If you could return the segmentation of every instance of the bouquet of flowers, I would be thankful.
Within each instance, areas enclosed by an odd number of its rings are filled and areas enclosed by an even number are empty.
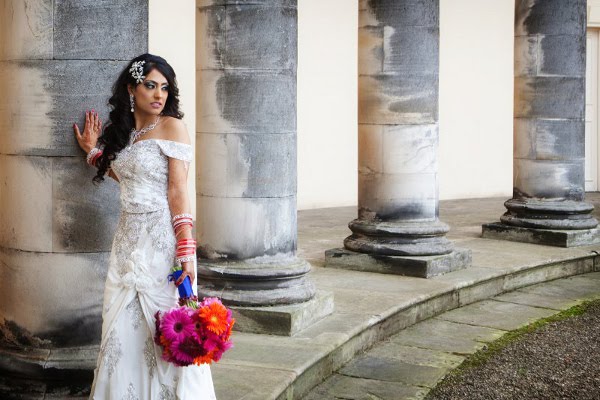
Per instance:
[[[163,351],[162,355],[163,359],[178,366],[182,366],[208,364],[219,361],[223,353],[233,346],[230,339],[232,328],[235,322],[231,315],[231,311],[224,306],[218,298],[204,298],[201,302],[193,293],[190,281],[187,277],[179,287],[179,306],[164,313],[156,312],[155,317],[156,331],[154,340],[156,344],[162,347]],[[182,272],[181,267],[173,267],[169,280],[177,280]]]

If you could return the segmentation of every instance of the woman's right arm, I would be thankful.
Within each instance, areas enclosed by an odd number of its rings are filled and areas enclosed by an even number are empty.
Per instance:
[[[73,129],[79,146],[88,154],[91,150],[95,148],[102,129],[102,123],[99,118],[98,113],[93,110],[91,111],[86,111],[85,123],[83,132],[80,132],[78,125],[74,122]],[[113,171],[109,168],[108,175],[118,182],[119,180]]]

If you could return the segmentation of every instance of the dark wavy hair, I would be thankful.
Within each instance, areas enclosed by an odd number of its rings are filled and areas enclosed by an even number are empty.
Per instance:
[[[97,146],[104,149],[96,164],[98,168],[97,174],[92,180],[97,183],[104,181],[104,176],[110,166],[111,162],[116,159],[118,153],[129,144],[131,130],[135,128],[135,121],[130,109],[128,84],[135,88],[138,84],[129,71],[132,64],[138,61],[145,61],[143,68],[143,75],[146,76],[155,69],[165,76],[168,83],[168,97],[161,115],[174,117],[180,119],[184,116],[179,109],[179,94],[174,69],[161,57],[147,53],[136,57],[130,61],[120,74],[113,86],[113,94],[108,102],[111,109],[109,116],[109,121],[106,125],[102,134],[99,138]]]

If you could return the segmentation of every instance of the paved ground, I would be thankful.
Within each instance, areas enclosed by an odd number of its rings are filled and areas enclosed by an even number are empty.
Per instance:
[[[351,361],[306,396],[305,400],[339,399],[384,400],[422,399],[444,376],[449,370],[459,365],[465,357],[482,348],[486,343],[496,340],[505,333],[568,308],[582,301],[600,297],[600,273],[596,272],[532,286],[450,311],[412,326],[380,343]]]
[[[571,309],[556,321],[549,322],[532,330],[528,329],[518,331],[521,336],[503,341],[503,347],[492,352],[484,352],[477,356],[478,364],[461,370],[459,374],[449,374],[427,395],[426,400],[506,400],[529,399],[600,400],[600,369],[598,362],[600,355],[600,300],[588,302],[584,308]]]

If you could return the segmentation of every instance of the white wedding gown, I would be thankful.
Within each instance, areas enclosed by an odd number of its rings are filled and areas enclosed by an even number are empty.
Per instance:
[[[175,306],[178,298],[176,286],[166,280],[174,261],[176,241],[171,224],[171,215],[167,198],[168,174],[168,157],[190,162],[192,158],[191,145],[166,140],[143,139],[123,149],[112,163],[112,169],[120,180],[121,200],[121,214],[113,242],[104,296],[101,348],[94,375],[90,399],[97,400],[205,400],[216,399],[209,365],[182,367],[177,367],[162,360],[160,347],[154,344],[155,321],[154,315],[158,310],[165,311]]]

